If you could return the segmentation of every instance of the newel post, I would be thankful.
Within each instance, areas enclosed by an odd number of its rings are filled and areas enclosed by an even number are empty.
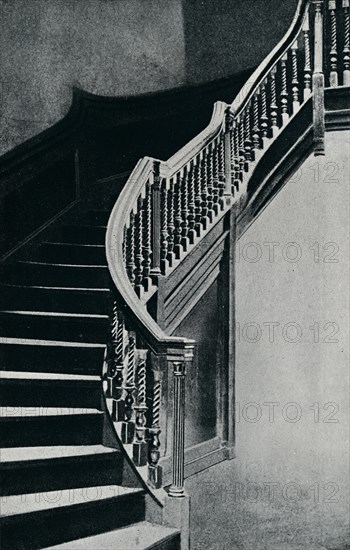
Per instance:
[[[173,447],[172,456],[173,460],[172,483],[169,490],[169,496],[174,497],[182,497],[184,494],[184,461],[185,439],[185,385],[186,365],[184,361],[179,362],[174,362],[173,366],[174,384],[173,419]]]
[[[233,114],[229,108],[227,108],[225,114],[225,125],[224,144],[224,148],[225,168],[224,166],[225,174],[225,190],[224,194],[226,198],[232,196],[232,175],[231,177],[233,159],[231,157],[231,134],[233,130]]]
[[[161,189],[160,166],[160,161],[154,161],[153,166],[152,204],[152,233],[151,231],[152,239],[152,247],[151,270],[151,277],[156,283],[161,273]]]
[[[313,84],[313,115],[314,137],[314,155],[324,155],[325,150],[324,146],[325,126],[325,116],[324,93],[325,81],[323,69],[323,8],[324,0],[311,0],[315,7],[315,14],[314,37],[315,42],[314,49],[314,61]]]

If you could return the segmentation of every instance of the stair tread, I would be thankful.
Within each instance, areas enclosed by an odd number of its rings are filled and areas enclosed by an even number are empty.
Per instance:
[[[82,287],[71,287],[53,286],[31,285],[19,284],[1,283],[0,288],[4,287],[17,288],[39,289],[52,290],[66,291],[71,292],[77,291],[86,292],[91,292],[93,293],[98,292],[102,292],[109,293],[110,289],[106,287],[106,288]]]
[[[7,496],[1,504],[1,517],[8,517],[54,509],[81,504],[88,504],[94,502],[137,494],[144,494],[144,490],[139,488],[130,488],[117,485],[111,485],[109,486],[101,486],[85,488],[69,489],[64,489],[60,491],[55,491],[32,493],[20,495]]]
[[[85,268],[90,268],[108,270],[107,265],[93,264],[80,264],[62,263],[58,263],[30,260],[32,261],[26,260],[18,260],[18,263],[22,265],[34,265],[64,267]]]
[[[179,530],[172,528],[143,521],[120,529],[97,535],[76,540],[46,548],[46,550],[110,550],[146,550],[155,544],[164,541],[168,538],[173,536],[179,534]]]
[[[93,348],[98,349],[105,348],[105,344],[97,343],[89,343],[70,341],[59,341],[34,339],[30,339],[11,337],[0,337],[0,344],[11,345],[11,344],[20,345],[24,345],[62,347],[66,347],[89,348]]]
[[[85,318],[104,319],[109,319],[108,315],[99,314],[73,313],[62,312],[42,311],[10,310],[0,310],[0,314],[5,314],[29,316],[43,316],[43,317],[47,316],[63,318],[80,318],[87,319]]]
[[[42,245],[55,245],[59,246],[78,247],[99,248],[105,248],[104,244],[77,243],[71,242],[51,241],[43,241]]]
[[[72,381],[76,381],[83,382],[87,381],[100,382],[102,377],[95,375],[72,374],[58,373],[36,372],[18,371],[14,371],[0,370],[0,379],[13,379],[17,381],[22,379],[25,380],[49,380]]]
[[[64,416],[83,415],[101,415],[104,413],[96,408],[58,407],[35,407],[30,406],[26,407],[0,407],[0,420],[6,421],[7,420],[12,420],[16,419],[29,420],[33,418],[48,417],[60,418]]]
[[[18,447],[8,448],[2,448],[0,451],[0,462],[2,467],[5,464],[28,462],[33,461],[72,457],[80,456],[119,453],[118,449],[102,446],[104,445],[86,445],[80,446],[69,445],[65,446]]]

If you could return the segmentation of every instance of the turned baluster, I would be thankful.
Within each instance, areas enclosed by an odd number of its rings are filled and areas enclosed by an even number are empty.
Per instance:
[[[174,247],[174,243],[175,235],[174,237],[175,229],[175,186],[172,178],[170,181],[170,188],[168,192],[168,250],[167,259],[171,268],[174,263],[175,258]]]
[[[146,185],[145,199],[144,200],[142,209],[143,217],[142,223],[143,229],[143,284],[146,291],[148,291],[150,284],[151,262],[151,209],[151,196],[152,192],[149,180]]]
[[[270,113],[271,123],[272,137],[275,137],[278,132],[278,110],[277,101],[276,80],[277,66],[274,66],[271,71],[270,76],[270,92],[271,96]]]
[[[188,217],[188,236],[190,244],[193,244],[196,236],[195,223],[196,208],[195,199],[195,167],[194,162],[192,159],[190,166],[188,186],[188,208],[189,212]]]
[[[217,216],[220,208],[219,201],[219,144],[217,140],[215,140],[212,145],[212,154],[211,152],[212,158],[213,178],[213,182],[212,195],[213,201],[212,208],[214,216]]]
[[[113,398],[112,403],[112,420],[117,422],[119,421],[123,421],[125,417],[125,402],[123,398],[124,372],[124,323],[120,313],[118,316],[116,313],[116,303],[114,306],[114,324],[112,332],[112,340],[111,344],[112,360],[115,365],[115,375],[111,380],[111,387],[110,396]]]
[[[288,109],[288,98],[287,75],[287,54],[284,54],[281,59],[280,63],[281,75],[281,87],[280,100],[281,108],[282,122],[282,126],[286,124],[289,118]]]
[[[330,70],[330,86],[334,87],[338,86],[338,64],[337,41],[337,27],[336,4],[336,0],[328,0],[328,7],[330,19],[331,31],[331,40],[329,56]]]
[[[135,282],[135,263],[134,259],[135,255],[135,215],[133,211],[131,211],[130,216],[130,224],[127,232],[128,236],[126,246],[126,259],[127,257],[126,266],[127,272],[131,285],[134,286]]]
[[[207,147],[207,152],[205,159],[207,178],[207,195],[206,199],[207,209],[207,214],[210,224],[213,220],[214,211],[213,208],[213,197],[214,177],[213,154],[213,143],[210,143]]]
[[[261,129],[262,143],[263,149],[266,145],[266,142],[268,138],[268,124],[269,120],[268,118],[267,103],[267,99],[266,80],[264,80],[261,86],[260,92],[261,98],[261,115],[260,119],[261,123],[260,125]]]
[[[122,245],[123,261],[123,265],[126,266],[127,260],[127,241],[128,237],[127,232],[127,228],[128,227],[124,226],[123,231],[123,240]]]
[[[153,180],[152,189],[152,218],[151,227],[152,243],[151,278],[154,283],[157,284],[158,279],[161,274],[160,263],[160,245],[161,205],[161,200],[160,193],[161,195],[160,161],[154,161],[152,175]]]
[[[146,466],[148,459],[148,444],[146,440],[146,413],[148,409],[146,405],[146,372],[147,350],[137,350],[137,368],[136,372],[137,384],[137,390],[136,405],[134,406],[135,414],[135,436],[133,446],[133,459],[137,467]]]
[[[314,152],[316,156],[324,154],[325,119],[324,94],[324,85],[325,87],[323,68],[323,34],[324,30],[323,25],[323,0],[312,0],[315,7],[315,13],[314,36],[315,43],[314,50],[314,70],[312,80],[313,78],[313,117],[314,139]]]
[[[201,155],[200,171],[201,191],[201,223],[204,230],[206,230],[208,226],[210,221],[208,213],[208,198],[207,175],[207,153],[204,148]]]
[[[254,93],[253,104],[253,126],[252,133],[253,131],[252,139],[252,143],[253,149],[257,150],[261,148],[261,140],[259,122],[259,92]]]
[[[243,179],[244,172],[246,169],[245,155],[244,140],[244,114],[242,113],[239,117],[239,122],[238,120],[239,128],[239,162],[240,174],[241,182]]]
[[[240,161],[239,148],[239,132],[238,119],[236,118],[233,122],[233,131],[232,129],[233,141],[232,148],[233,154],[232,152],[234,163],[233,182],[233,186],[232,193],[233,195],[235,190],[239,191],[240,181],[241,181],[240,166],[239,159]]]
[[[296,40],[293,44],[291,48],[291,52],[292,74],[292,105],[293,113],[295,113],[299,110],[300,106],[299,93],[299,89],[298,66],[298,41]]]
[[[308,8],[307,10],[303,24],[302,31],[303,29],[304,45],[304,53],[305,57],[304,72],[304,102],[310,97],[311,93],[311,82],[312,78],[311,73],[312,73],[311,64],[311,57],[310,36],[309,13]]]
[[[189,175],[188,168],[186,165],[183,170],[181,189],[182,207],[181,211],[182,221],[182,233],[181,244],[184,251],[188,251],[189,241],[188,233],[189,225],[188,217],[189,215],[189,202],[188,185]]]
[[[172,483],[169,490],[169,496],[174,497],[181,497],[184,493],[184,458],[185,436],[185,384],[186,366],[184,362],[176,362],[174,365],[174,386],[173,409],[173,447],[172,451],[173,465],[173,476]]]
[[[222,140],[223,148],[222,146],[221,163],[223,162],[223,180],[224,184],[223,189],[223,195],[227,197],[221,200],[222,209],[225,205],[225,203],[233,193],[232,185],[233,185],[235,180],[234,151],[234,135],[233,124],[234,118],[230,108],[227,108],[225,115],[225,132]]]
[[[202,213],[201,190],[201,184],[200,169],[202,160],[201,155],[197,155],[194,170],[195,199],[195,227],[196,235],[199,237],[201,233],[202,223]]]
[[[343,86],[350,86],[350,0],[343,0],[342,5],[344,13],[344,37],[343,60]]]
[[[135,264],[135,290],[138,296],[140,297],[142,293],[143,273],[143,208],[143,201],[140,195],[137,202],[137,213],[135,217],[135,254],[134,258]]]
[[[181,248],[182,232],[182,198],[181,179],[181,175],[179,171],[176,176],[175,195],[175,215],[174,222],[175,220],[174,243],[174,250],[175,256],[178,260],[180,258],[182,247]]]
[[[152,417],[152,424],[148,431],[150,440],[149,442],[148,457],[148,478],[150,485],[154,488],[160,488],[162,485],[162,470],[160,465],[158,464],[160,456],[160,439],[159,437],[161,432],[160,425],[161,392],[162,372],[154,370],[153,373],[154,378],[153,383]]]
[[[168,242],[168,193],[166,181],[164,178],[161,189],[161,226],[160,237],[161,241],[160,246],[160,264],[161,274],[165,275],[167,268],[167,260],[169,251]]]
[[[132,443],[134,438],[135,426],[133,419],[134,389],[135,391],[135,336],[133,335],[129,337],[128,360],[126,382],[124,387],[125,393],[125,401],[124,420],[121,424],[121,438],[123,443]]]
[[[231,160],[230,137],[230,132],[227,140],[228,146],[225,145],[225,135],[222,131],[220,134],[219,147],[219,181],[218,185],[219,191],[219,206],[222,211],[225,206],[226,200],[228,200],[231,195]],[[226,178],[225,171],[226,173],[225,157],[225,147],[226,147],[228,155],[227,167],[229,180],[228,190],[226,193]],[[231,126],[232,129],[232,123]]]
[[[244,144],[245,158],[247,162],[248,163],[253,160],[252,146],[251,135],[251,117],[250,104],[248,104],[245,110],[244,117]]]

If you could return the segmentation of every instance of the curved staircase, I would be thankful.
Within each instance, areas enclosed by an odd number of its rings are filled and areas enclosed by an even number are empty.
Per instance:
[[[1,334],[0,345],[1,365],[0,388],[1,417],[0,422],[1,472],[1,548],[10,550],[42,548],[77,539],[76,546],[69,542],[68,548],[177,548],[178,531],[164,527],[160,529],[145,521],[145,491],[138,479],[128,473],[125,455],[117,445],[105,443],[101,371],[109,325],[108,320],[110,296],[107,266],[104,251],[104,240],[108,211],[84,211],[73,224],[61,224],[50,242],[43,242],[31,257],[2,267],[1,276]],[[107,532],[109,536],[101,541],[97,535]]]

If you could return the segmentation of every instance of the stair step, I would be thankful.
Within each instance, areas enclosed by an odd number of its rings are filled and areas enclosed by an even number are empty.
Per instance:
[[[109,289],[73,288],[63,288],[36,286],[6,285],[0,285],[0,308],[8,310],[27,310],[34,311],[39,310],[57,312],[78,313],[105,314],[108,312],[111,301]]]
[[[109,319],[107,315],[72,314],[51,312],[9,311],[0,311],[0,337],[19,337],[35,339],[64,340],[99,343],[106,342],[108,334],[108,323]]]
[[[38,250],[39,258],[49,262],[68,264],[97,265],[107,265],[107,263],[104,244],[81,244],[54,242],[44,242]]]
[[[129,526],[122,529],[73,541],[59,545],[52,546],[46,550],[122,550],[180,550],[180,534],[178,530],[144,521]]]
[[[1,529],[2,541],[2,550],[25,550],[41,548],[58,544],[80,538],[92,536],[144,520],[145,513],[144,490],[125,488],[116,485],[111,485],[107,487],[102,486],[14,496],[6,497],[2,507]]]
[[[40,339],[36,340],[0,337],[0,355],[1,367],[3,370],[27,372],[63,373],[72,374],[100,375],[102,371],[103,361],[105,350],[105,345],[100,344],[49,341]]]
[[[88,445],[84,446],[60,446],[1,448],[0,477],[0,495],[4,496],[66,489],[102,485],[118,485],[122,483],[123,461],[123,455],[119,450],[98,445]]]
[[[110,284],[109,272],[106,266],[77,265],[73,264],[59,264],[39,262],[20,261],[14,264],[5,265],[1,266],[0,275],[0,280],[6,283],[38,286],[59,287],[88,288],[109,288]]]
[[[8,406],[15,407],[19,406],[28,407],[35,406],[68,407],[73,406],[100,409],[102,404],[102,385],[100,377],[96,376],[80,376],[67,374],[63,375],[51,374],[36,372],[0,371],[0,406]]]
[[[94,226],[88,225],[69,224],[60,226],[59,234],[60,236],[59,241],[63,243],[88,244],[97,244],[104,245],[105,243],[106,226],[100,226],[96,225]]]
[[[21,447],[55,445],[93,445],[101,443],[103,422],[103,414],[100,410],[83,408],[45,407],[0,407],[0,447]]]

